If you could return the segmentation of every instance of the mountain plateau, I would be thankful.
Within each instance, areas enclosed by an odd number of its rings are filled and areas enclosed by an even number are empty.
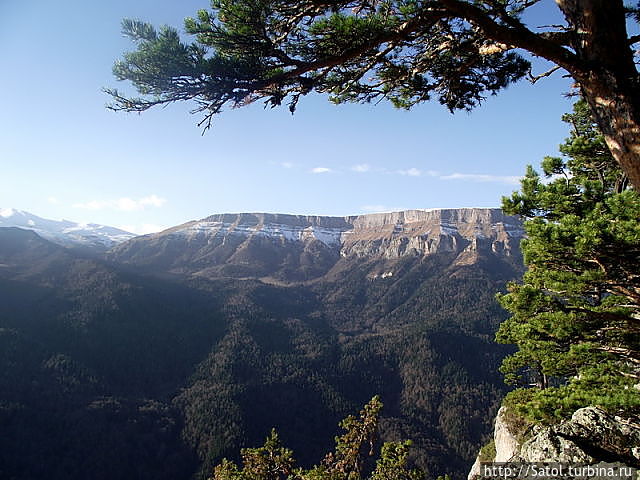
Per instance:
[[[141,236],[117,246],[110,252],[109,258],[120,264],[132,265],[144,269],[202,276],[212,278],[223,276],[236,278],[259,277],[287,282],[317,279],[331,274],[353,260],[379,260],[392,269],[394,263],[406,258],[420,258],[438,254],[456,255],[452,263],[461,265],[475,263],[481,255],[491,255],[505,259],[512,257],[514,263],[520,262],[518,244],[524,233],[519,219],[505,215],[498,209],[458,209],[411,210],[407,211],[344,217],[332,217],[253,213],[214,215],[198,221],[189,222],[156,234]],[[382,266],[377,264],[369,273],[369,277],[390,277],[394,271],[375,271]]]

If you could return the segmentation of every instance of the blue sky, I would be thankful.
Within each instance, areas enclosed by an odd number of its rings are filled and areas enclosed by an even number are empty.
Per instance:
[[[305,214],[345,215],[397,209],[468,206],[499,206],[501,196],[513,191],[527,164],[538,165],[544,155],[553,155],[569,130],[559,119],[572,103],[562,96],[571,86],[560,74],[533,86],[525,82],[510,88],[470,114],[462,112],[452,115],[436,103],[422,105],[408,112],[394,109],[389,105],[332,105],[322,96],[303,98],[294,117],[285,109],[264,110],[260,104],[223,113],[204,137],[188,105],[176,105],[139,114],[114,113],[104,108],[109,98],[101,91],[103,87],[126,87],[111,77],[112,62],[132,46],[119,32],[123,16],[182,28],[182,19],[209,5],[207,0],[113,0],[106,2],[31,0],[0,0],[0,55],[2,59],[0,127],[3,134],[0,144],[0,207],[14,207],[45,217],[120,226],[141,233],[222,212],[259,211]],[[548,23],[545,9],[556,10],[550,0],[538,12],[541,24]]]

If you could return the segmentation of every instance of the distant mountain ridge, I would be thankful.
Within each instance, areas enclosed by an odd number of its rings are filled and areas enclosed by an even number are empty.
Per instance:
[[[492,249],[501,248],[510,253],[512,241],[521,239],[524,234],[520,220],[515,217],[505,215],[498,208],[445,208],[441,209],[420,209],[339,217],[266,213],[215,214],[200,220],[190,221],[155,234],[142,235],[134,242],[147,242],[151,239],[184,237],[188,239],[238,237],[255,240],[261,238],[284,242],[319,242],[329,248],[339,248],[341,256],[368,254],[365,244],[378,241],[377,252],[390,257],[408,254],[429,254],[444,248],[455,248],[456,239],[473,241],[478,239],[492,241]],[[134,239],[136,235],[118,228],[92,223],[84,224],[66,220],[57,221],[43,218],[28,212],[11,208],[0,209],[0,227],[15,227],[33,231],[46,239],[63,246],[81,246],[107,250]],[[441,242],[442,238],[453,239],[453,243]],[[127,250],[130,246],[122,246],[120,250]]]
[[[109,252],[109,257],[118,263],[184,274],[196,274],[208,277],[226,276],[238,278],[270,276],[282,280],[308,280],[326,275],[340,264],[340,260],[355,257],[383,260],[396,260],[406,257],[419,257],[448,252],[456,255],[455,262],[468,263],[477,261],[479,253],[485,252],[502,257],[519,256],[519,241],[525,235],[521,222],[517,217],[505,215],[500,209],[486,208],[460,208],[451,209],[414,210],[343,217],[313,216],[259,213],[219,214],[183,224],[156,234],[141,236],[118,245]]]
[[[11,208],[1,208],[0,213],[0,227],[15,227],[33,231],[44,238],[60,245],[68,247],[81,247],[102,250],[109,249],[117,244],[133,238],[135,234],[113,227],[96,224],[82,224],[66,220],[59,221],[42,218],[28,212]]]
[[[370,234],[410,236],[441,233],[448,234],[462,226],[460,233],[467,237],[475,233],[480,233],[484,236],[491,236],[491,232],[486,229],[502,225],[511,236],[519,237],[523,235],[521,223],[516,217],[504,215],[499,208],[447,208],[441,209],[411,210],[340,217],[261,213],[218,214],[207,217],[201,220],[189,222],[166,230],[159,234],[178,233],[188,235],[203,232],[218,234],[230,233],[248,236],[253,235],[301,241],[316,239],[328,245],[335,245],[349,243]],[[474,233],[469,227],[479,229]],[[440,227],[441,232],[436,232],[436,227]]]

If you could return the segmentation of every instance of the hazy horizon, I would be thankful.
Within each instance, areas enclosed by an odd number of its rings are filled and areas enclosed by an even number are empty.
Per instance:
[[[193,105],[174,105],[139,115],[109,112],[104,105],[110,100],[101,88],[115,86],[130,92],[129,86],[117,82],[110,72],[114,61],[134,46],[120,34],[121,18],[130,17],[181,28],[184,17],[208,6],[208,0],[189,0],[181,3],[119,0],[89,5],[78,0],[55,4],[41,0],[29,2],[9,0],[0,6],[2,53],[7,74],[0,77],[0,89],[6,93],[0,123],[7,136],[0,148],[3,169],[0,206],[25,210],[45,218],[63,218],[129,228],[137,234],[222,212],[268,212],[341,216],[373,212],[480,205],[500,206],[500,197],[515,190],[527,164],[537,166],[545,155],[557,155],[557,148],[569,131],[559,118],[572,104],[562,94],[570,90],[570,82],[558,74],[533,86],[524,81],[489,99],[471,114],[460,112],[453,115],[436,103],[423,104],[408,112],[387,105],[333,105],[318,94],[302,99],[294,117],[285,108],[264,110],[262,103],[222,113],[205,136],[197,125],[199,117],[188,114]],[[546,0],[532,10],[540,12],[556,6]]]

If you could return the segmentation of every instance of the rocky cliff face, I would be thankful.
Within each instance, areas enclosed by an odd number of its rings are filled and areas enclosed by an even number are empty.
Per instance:
[[[498,209],[465,209],[412,210],[399,212],[342,217],[305,216],[259,213],[227,214],[215,215],[175,227],[160,233],[136,238],[117,247],[111,253],[111,258],[118,262],[144,267],[156,266],[175,273],[196,274],[207,276],[258,277],[269,276],[286,280],[308,280],[325,275],[340,263],[340,259],[362,259],[397,260],[406,257],[422,257],[442,253],[453,256],[453,261],[462,265],[476,262],[482,254],[503,257],[519,256],[518,244],[523,235],[521,223],[516,217],[506,216]]]
[[[504,215],[500,209],[468,209],[413,210],[401,212],[365,215],[349,218],[352,229],[343,238],[341,252],[342,256],[357,255],[375,255],[390,258],[395,258],[405,255],[427,255],[442,252],[472,252],[483,249],[510,255],[517,246],[523,235],[521,223],[517,218]]]
[[[526,463],[538,462],[580,464],[634,468],[640,468],[640,426],[631,419],[626,419],[612,415],[596,407],[588,407],[577,410],[571,418],[557,425],[549,426],[536,426],[529,432],[516,432],[508,420],[506,409],[502,407],[499,411],[495,421],[494,436],[495,453],[493,458],[483,458],[479,455],[468,476],[468,480],[475,480],[481,478],[481,462],[503,462]]]

